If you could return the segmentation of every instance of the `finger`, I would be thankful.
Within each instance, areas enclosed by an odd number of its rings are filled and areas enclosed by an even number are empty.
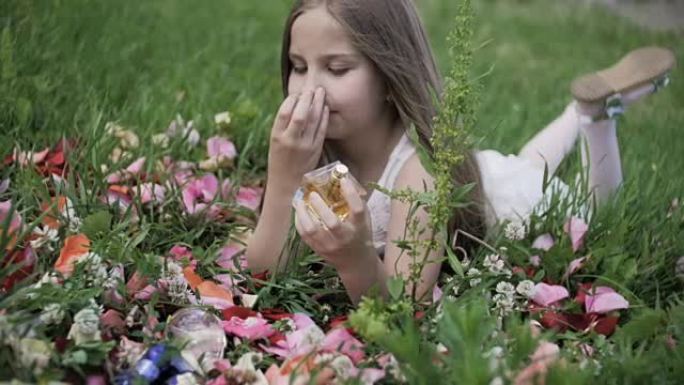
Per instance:
[[[300,96],[292,114],[292,117],[286,130],[287,131],[297,138],[301,137],[301,133],[305,130],[308,121],[313,95],[312,91],[307,91],[300,95]]]
[[[311,114],[310,119],[308,122],[309,127],[307,127],[303,133],[303,138],[308,139],[311,143],[314,139],[322,118],[325,106],[324,102],[325,100],[325,90],[321,87],[317,88],[313,98],[311,109]]]
[[[321,121],[316,131],[313,141],[315,146],[318,147],[321,143],[325,139],[329,122],[330,114],[329,107],[326,105],[323,110]]]
[[[282,131],[286,129],[292,117],[293,111],[299,97],[299,94],[290,94],[282,103],[277,113],[276,120],[273,129],[275,131]]]
[[[365,214],[365,204],[361,198],[359,193],[354,184],[347,176],[341,180],[341,188],[343,196],[345,199],[349,208],[350,215],[357,224],[359,220],[365,219],[363,217]]]
[[[308,209],[303,201],[298,201],[295,206],[295,212],[296,220],[299,222],[300,232],[301,235],[311,235],[315,230],[315,226],[314,221],[311,217]]]
[[[310,201],[313,207],[321,219],[322,223],[331,231],[334,232],[338,230],[340,226],[340,222],[338,218],[327,204],[323,200],[318,193],[315,192],[310,195]]]

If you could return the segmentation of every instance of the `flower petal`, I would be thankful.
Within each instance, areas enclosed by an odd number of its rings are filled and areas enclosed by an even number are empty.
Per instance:
[[[555,243],[555,242],[551,234],[546,233],[548,234],[543,234],[539,236],[533,241],[532,248],[547,251],[553,247]]]
[[[532,298],[533,302],[545,307],[564,299],[569,297],[569,292],[565,287],[558,285],[549,285],[543,282],[535,285],[534,292]]]
[[[597,313],[604,314],[616,310],[629,308],[629,302],[622,296],[609,287],[601,286],[595,288],[586,295],[585,302],[585,311],[588,313]]]
[[[88,253],[90,249],[90,241],[84,233],[70,236],[65,239],[64,245],[60,252],[59,257],[55,264],[55,269],[67,277],[72,273],[74,265],[78,259],[80,257]]]
[[[588,226],[582,219],[575,217],[571,217],[566,223],[564,227],[564,231],[569,235],[571,239],[572,247],[573,252],[575,252],[583,246],[584,241],[586,234],[588,230]]]
[[[223,137],[218,136],[214,136],[207,140],[207,150],[209,157],[225,157],[229,159],[233,159],[237,156],[237,152],[234,144],[229,140]]]

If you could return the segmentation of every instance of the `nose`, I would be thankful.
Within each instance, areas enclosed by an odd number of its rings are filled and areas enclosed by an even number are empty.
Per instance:
[[[319,81],[319,77],[313,70],[309,70],[307,74],[304,81],[301,92],[305,92],[308,91],[315,92],[316,89],[320,86],[321,86],[321,82]]]

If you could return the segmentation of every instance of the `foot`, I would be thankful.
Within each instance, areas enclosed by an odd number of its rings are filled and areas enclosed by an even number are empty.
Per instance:
[[[578,112],[593,117],[607,117],[611,118],[622,113],[625,106],[630,104],[666,85],[669,80],[668,75],[676,62],[673,52],[667,49],[658,47],[643,47],[630,52],[614,65],[605,69],[578,77],[572,82],[571,89],[572,95],[578,103]]]

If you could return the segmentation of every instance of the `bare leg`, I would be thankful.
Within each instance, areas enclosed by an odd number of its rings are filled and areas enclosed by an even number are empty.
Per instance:
[[[565,108],[564,112],[546,127],[535,135],[523,148],[520,152],[519,156],[527,159],[540,168],[548,167],[549,174],[553,174],[567,154],[574,148],[580,129],[580,124],[574,101]]]
[[[588,188],[593,194],[597,204],[599,205],[605,202],[611,197],[621,184],[623,179],[620,154],[617,136],[617,124],[615,119],[609,119],[592,122],[581,115],[579,118],[583,142],[581,147],[582,167],[588,171]]]

